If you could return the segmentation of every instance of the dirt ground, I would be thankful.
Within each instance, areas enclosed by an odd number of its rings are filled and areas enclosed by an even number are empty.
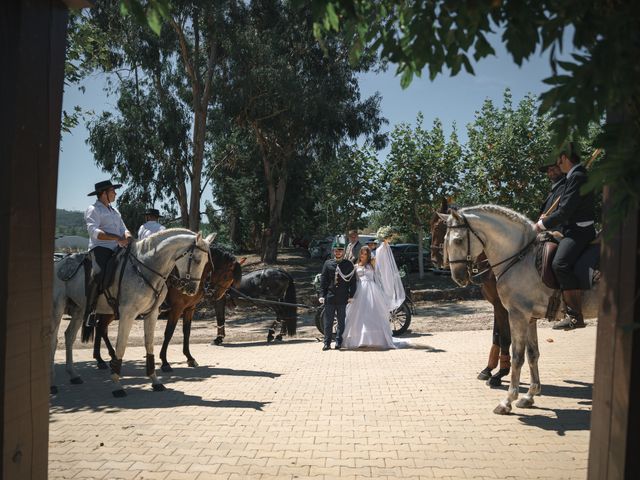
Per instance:
[[[468,300],[464,301],[425,301],[416,303],[410,329],[402,336],[408,338],[425,335],[435,332],[448,331],[491,330],[493,325],[493,313],[492,306],[484,300]],[[309,309],[299,309],[298,338],[315,338],[321,341],[321,335],[315,326],[315,308],[318,304],[312,281],[315,275],[320,272],[323,262],[306,257],[300,250],[289,249],[280,255],[278,268],[282,268],[290,272],[296,281],[298,302],[313,307]],[[226,344],[266,341],[267,331],[275,317],[271,311],[255,307],[227,309]],[[217,334],[217,326],[212,309],[205,304],[201,306],[192,326],[191,343],[211,343]],[[455,288],[455,284],[449,277],[428,272],[422,280],[417,279],[417,273],[412,274],[408,279],[410,285],[423,288],[442,289]],[[143,346],[143,322],[136,319],[129,341],[130,346]],[[265,267],[256,256],[249,256],[243,268],[244,272],[248,272]],[[156,330],[156,345],[162,343],[166,321],[159,318]],[[178,348],[182,341],[182,330],[179,323],[171,343]],[[59,333],[59,347],[63,342],[63,333],[69,321],[64,318]],[[551,324],[541,319],[538,323],[539,328],[548,328]],[[78,338],[75,348],[90,348],[90,344],[81,344]],[[111,327],[110,337],[114,340],[117,332],[115,325]],[[487,332],[487,341],[490,342],[491,333]]]

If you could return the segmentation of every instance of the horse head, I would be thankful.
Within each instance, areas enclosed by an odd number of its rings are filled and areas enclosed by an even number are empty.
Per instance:
[[[452,278],[461,286],[465,286],[473,282],[472,277],[478,273],[478,257],[483,253],[484,247],[483,241],[469,224],[467,216],[455,210],[450,210],[450,214],[439,213],[437,214],[446,227],[446,232],[443,241],[442,257],[447,260],[451,270]]]
[[[196,295],[201,284],[203,271],[208,264],[209,258],[209,242],[198,232],[193,238],[193,242],[186,251],[182,252],[176,259],[175,269],[176,273],[174,275],[178,278],[173,278],[172,284],[185,295],[192,296]]]
[[[216,301],[221,299],[231,287],[238,288],[242,278],[242,270],[241,266],[245,259],[242,259],[239,263],[233,255],[219,248],[212,245],[209,253],[213,270],[210,279],[210,289],[213,300]]]

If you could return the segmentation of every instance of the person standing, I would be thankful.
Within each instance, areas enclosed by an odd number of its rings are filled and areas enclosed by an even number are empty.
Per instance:
[[[375,259],[376,255],[376,250],[379,244],[378,245],[378,240],[374,238],[370,238],[372,239],[369,239],[366,246],[369,248],[371,255],[372,259]]]
[[[535,226],[537,231],[554,230],[561,226],[564,237],[559,243],[555,257],[552,264],[552,268],[561,288],[566,310],[565,318],[552,328],[568,330],[585,327],[582,311],[582,294],[578,277],[574,273],[574,267],[580,256],[595,237],[595,198],[593,192],[582,193],[581,188],[587,183],[588,177],[586,169],[580,162],[580,156],[574,151],[573,145],[569,152],[563,151],[557,160],[557,164],[561,171],[566,174],[566,184],[557,209],[546,216],[542,216]]]
[[[334,316],[337,316],[337,324],[335,349],[339,351],[342,347],[343,334],[345,327],[346,307],[355,294],[357,288],[354,264],[346,259],[344,253],[344,244],[337,238],[332,244],[334,258],[326,261],[322,270],[320,282],[321,296],[319,300],[324,306],[323,322],[324,326],[324,342],[323,351],[330,350]]]
[[[167,229],[159,223],[160,214],[159,210],[154,208],[150,208],[144,212],[145,219],[145,223],[141,225],[138,231],[138,239],[141,240],[155,233]]]
[[[122,186],[121,184],[113,184],[109,179],[95,184],[94,189],[88,196],[97,196],[96,202],[88,207],[85,213],[85,218],[89,239],[89,253],[92,260],[92,272],[87,290],[87,300],[84,318],[88,326],[95,324],[95,309],[99,293],[100,283],[99,274],[105,270],[107,263],[117,248],[126,246],[130,243],[132,236],[123,221],[119,212],[112,205],[116,196],[116,189]]]
[[[351,261],[354,264],[358,262],[359,256],[359,252],[362,245],[359,241],[359,238],[357,230],[350,230],[348,234],[349,242],[347,246],[345,255],[347,260]]]

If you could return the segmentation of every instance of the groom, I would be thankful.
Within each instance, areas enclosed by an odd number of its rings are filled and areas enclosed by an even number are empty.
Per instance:
[[[335,239],[332,246],[334,258],[326,261],[323,267],[320,284],[322,297],[319,302],[325,305],[324,314],[324,342],[323,351],[329,350],[331,341],[334,315],[337,315],[338,322],[337,327],[335,349],[340,350],[342,346],[342,337],[345,327],[346,305],[350,302],[356,291],[356,281],[354,264],[345,258],[344,253],[345,244],[341,240]]]

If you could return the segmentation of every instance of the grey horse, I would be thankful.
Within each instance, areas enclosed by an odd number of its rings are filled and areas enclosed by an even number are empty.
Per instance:
[[[536,236],[533,223],[524,216],[510,209],[494,205],[480,205],[461,209],[448,215],[439,214],[448,223],[444,246],[450,265],[452,277],[462,287],[470,283],[470,266],[483,250],[497,278],[497,288],[499,296],[509,313],[512,347],[512,363],[511,378],[507,396],[493,411],[497,414],[509,414],[512,408],[512,402],[518,398],[520,375],[526,352],[531,375],[530,388],[515,405],[521,408],[532,407],[535,395],[541,392],[538,364],[539,355],[536,319],[545,317],[549,299],[554,291],[544,285],[536,269],[533,246]],[[583,313],[586,318],[597,317],[599,302],[601,281],[590,290],[583,293]]]
[[[146,352],[146,373],[151,379],[153,390],[160,391],[165,389],[155,374],[154,347],[154,333],[160,304],[166,295],[166,281],[175,266],[178,271],[179,282],[186,294],[194,295],[197,291],[202,273],[209,260],[208,254],[209,244],[202,236],[185,229],[168,229],[152,235],[143,240],[133,242],[128,259],[117,267],[114,285],[108,289],[109,295],[119,300],[119,325],[116,346],[116,357],[111,363],[111,377],[115,387],[113,395],[119,398],[126,395],[120,383],[122,361],[134,319],[144,315],[144,332]],[[54,265],[51,353],[51,393],[57,392],[55,385],[54,360],[61,317],[66,312],[72,316],[65,333],[66,355],[66,370],[70,377],[71,383],[78,384],[83,382],[73,365],[73,347],[78,331],[82,325],[86,302],[85,289],[85,279],[82,268],[76,269],[75,274],[65,281],[60,278],[59,271],[66,266],[67,261],[61,260]],[[98,298],[96,314],[113,314],[113,309],[107,302],[104,294]]]

